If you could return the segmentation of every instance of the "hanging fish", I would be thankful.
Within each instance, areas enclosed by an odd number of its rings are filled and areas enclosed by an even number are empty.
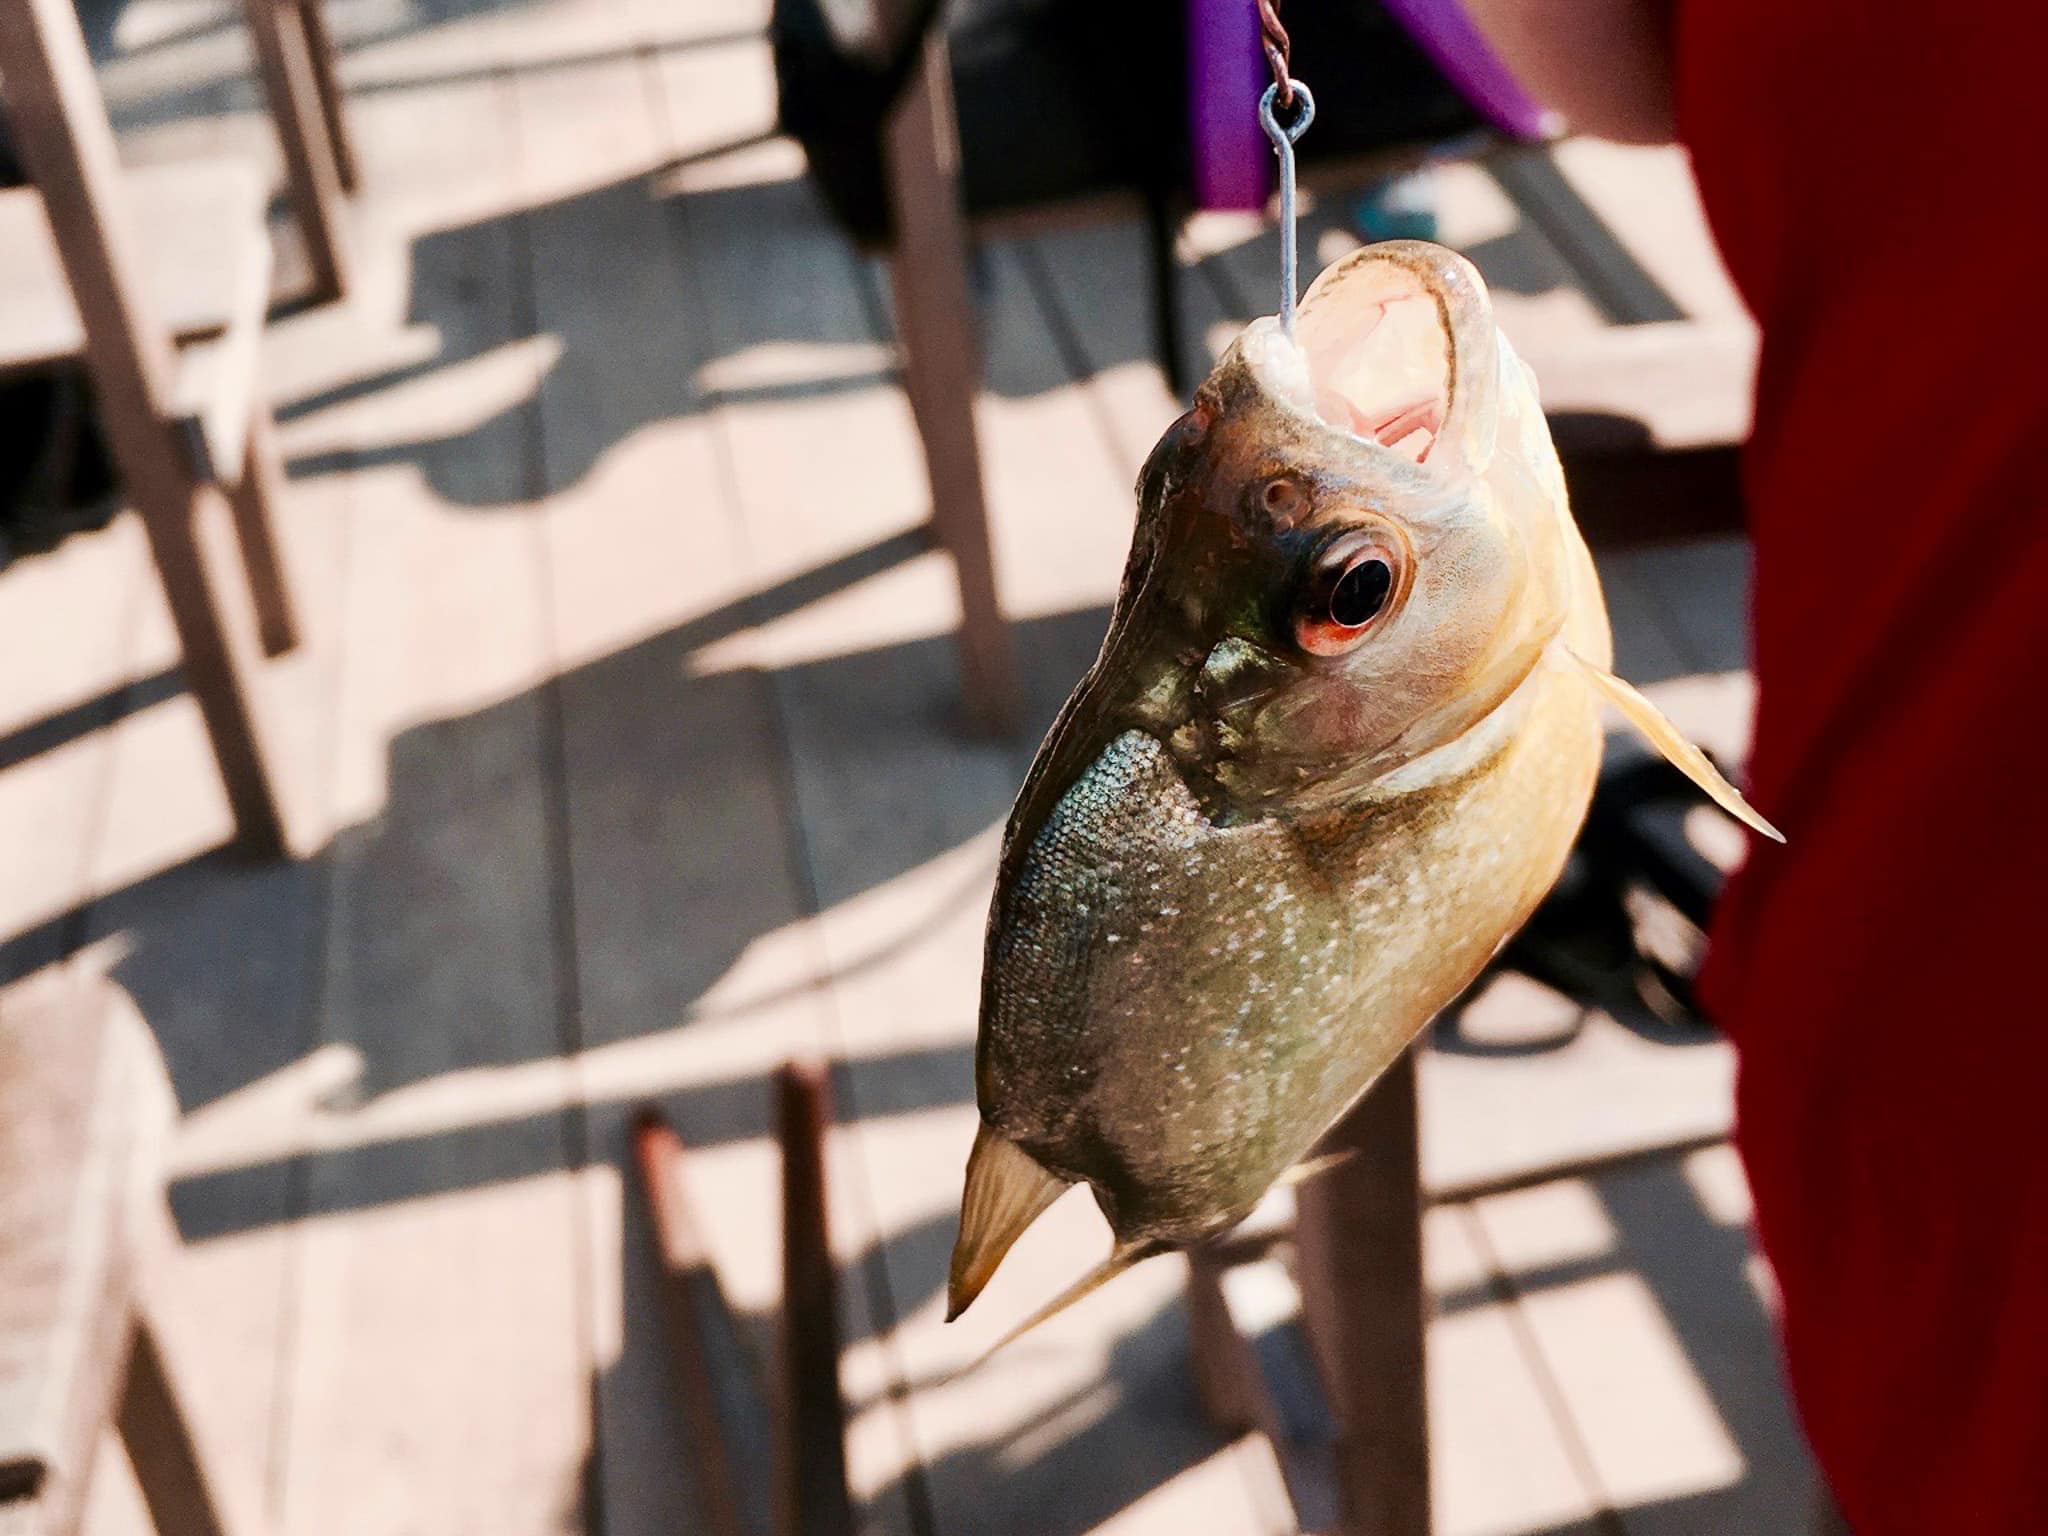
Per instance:
[[[971,1304],[1015,1240],[1068,1186],[1087,1183],[1114,1232],[1113,1254],[1054,1308],[1150,1253],[1209,1237],[1245,1217],[1522,924],[1558,876],[1587,808],[1601,758],[1601,705],[1608,702],[1722,805],[1766,836],[1778,836],[1644,697],[1612,675],[1609,621],[1529,372],[1497,329],[1481,277],[1457,254],[1423,242],[1393,242],[1362,248],[1323,272],[1300,305],[1295,340],[1268,318],[1245,329],[1141,470],[1136,534],[1105,644],[1041,746],[1008,822],[986,943],[976,1070],[981,1125],[970,1157],[949,1287],[950,1316]]]

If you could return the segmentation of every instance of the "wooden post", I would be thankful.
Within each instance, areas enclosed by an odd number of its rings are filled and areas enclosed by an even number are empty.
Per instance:
[[[1301,1187],[1297,1231],[1298,1267],[1306,1321],[1336,1425],[1341,1536],[1429,1536],[1431,1521],[1425,1362],[1425,1300],[1421,1263],[1421,1200],[1415,1062],[1411,1047],[1325,1139],[1321,1151],[1355,1154]]]
[[[290,0],[244,0],[244,8],[255,47],[266,96],[285,158],[289,194],[314,273],[314,298],[325,301],[341,298],[348,289],[352,265],[345,228],[346,209],[336,146],[330,131],[304,10]]]
[[[326,18],[323,0],[295,0],[301,12],[304,31],[340,185],[343,191],[353,193],[360,187],[359,166],[345,112],[344,98],[338,75],[338,53]]]
[[[1222,1290],[1222,1278],[1227,1266],[1211,1244],[1201,1244],[1189,1250],[1187,1297],[1191,1360],[1198,1398],[1211,1425],[1229,1438],[1263,1426],[1262,1389],[1248,1380],[1257,1370],[1248,1359],[1249,1345],[1239,1333]]]
[[[215,1475],[211,1452],[198,1444],[183,1389],[166,1356],[157,1321],[146,1308],[138,1319],[118,1416],[120,1434],[156,1531],[184,1536],[244,1536],[259,1529],[249,1499],[234,1492],[234,1483]]]
[[[708,1536],[764,1536],[770,1526],[762,1478],[770,1466],[757,1380],[751,1380],[732,1314],[690,1206],[682,1174],[683,1143],[657,1110],[647,1109],[636,1122],[632,1139],[648,1200],[663,1270],[662,1297],[665,1332],[676,1366],[674,1380],[682,1398],[693,1478]]]
[[[116,1416],[118,1429],[155,1528],[163,1536],[248,1536],[260,1529],[254,1476],[222,1475],[223,1445],[192,1415],[188,1386],[192,1374],[191,1339],[183,1333],[166,1334],[168,1320],[157,1302],[164,1267],[176,1261],[182,1248],[172,1216],[159,1186],[142,1195],[134,1216],[134,1280],[132,1341]]]
[[[1179,287],[1181,275],[1175,246],[1180,222],[1172,197],[1163,188],[1153,187],[1146,190],[1144,202],[1151,270],[1155,347],[1167,387],[1177,403],[1188,400],[1189,386],[1182,355],[1182,326]]]
[[[1015,729],[1021,708],[1013,640],[1000,608],[974,411],[982,373],[967,277],[968,241],[958,190],[958,154],[945,38],[935,28],[886,126],[884,150],[894,227],[891,278],[908,391],[923,445],[931,491],[933,530],[955,563],[962,609],[959,643],[967,719],[981,733],[1004,736]]]
[[[791,1062],[776,1077],[777,1119],[783,1155],[784,1273],[782,1336],[782,1395],[778,1422],[783,1443],[778,1480],[783,1498],[782,1536],[851,1536],[854,1526],[846,1472],[844,1411],[838,1376],[840,1344],[835,1263],[829,1238],[826,1153],[832,1115],[826,1069],[820,1064]]]
[[[260,401],[251,413],[240,478],[228,493],[264,651],[274,658],[298,645],[299,631],[275,526],[275,512],[285,481],[270,408]]]
[[[213,531],[225,534],[226,508],[216,487],[200,481],[169,407],[175,363],[170,337],[147,313],[141,261],[121,212],[121,187],[115,145],[70,0],[8,0],[0,5],[0,60],[17,147],[47,209],[53,236],[83,322],[85,351],[110,449],[129,496],[140,511],[181,644],[184,673],[202,711],[244,848],[263,855],[291,851],[295,842],[256,697],[260,659],[247,610],[233,600]]]

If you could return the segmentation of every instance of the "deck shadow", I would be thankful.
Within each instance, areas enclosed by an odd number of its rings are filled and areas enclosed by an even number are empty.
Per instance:
[[[420,235],[410,248],[409,324],[440,329],[444,349],[430,358],[338,383],[276,407],[280,420],[297,420],[419,381],[546,333],[560,349],[539,386],[619,368],[653,321],[622,306],[535,304],[535,253],[604,249],[616,230],[647,243],[647,204],[659,203],[664,237],[637,255],[670,274],[677,293],[702,280],[696,265],[707,249],[731,261],[732,243],[784,253],[773,280],[802,280],[823,291],[852,291],[856,302],[754,302],[721,307],[716,339],[697,335],[684,353],[633,366],[636,386],[629,399],[612,393],[601,431],[552,435],[545,450],[550,495],[580,483],[607,451],[647,426],[734,407],[792,402],[898,386],[896,363],[833,367],[830,348],[864,359],[894,341],[883,280],[836,228],[807,174],[783,175],[664,194],[659,176],[635,175],[574,195]],[[975,263],[985,351],[984,388],[1001,398],[1028,399],[1131,363],[1154,363],[1153,337],[1146,327],[1121,322],[1089,336],[1087,348],[1010,345],[1001,330],[987,259]],[[455,432],[298,453],[287,464],[295,478],[400,464],[417,466],[447,503],[483,511],[516,510],[529,504],[465,472],[463,446],[489,438],[533,406],[529,396]],[[1184,288],[1204,287],[1238,323],[1263,312],[1263,296],[1246,292],[1234,269],[1263,262],[1276,236],[1264,229],[1180,267]],[[1572,283],[1525,225],[1474,248],[1474,257],[1502,291],[1538,294]],[[756,382],[718,383],[731,362],[789,344],[822,350],[814,372]],[[1138,298],[1151,281],[1134,214],[1120,243],[1130,267],[1104,276]],[[480,327],[445,324],[451,293],[489,306],[493,323]],[[1305,236],[1343,224],[1331,207],[1308,217]]]

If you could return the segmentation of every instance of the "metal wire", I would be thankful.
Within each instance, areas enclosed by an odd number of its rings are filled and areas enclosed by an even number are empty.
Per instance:
[[[1291,77],[1291,44],[1289,36],[1278,15],[1279,0],[1256,0],[1265,55],[1278,91],[1280,106],[1291,110],[1295,104],[1295,83]]]
[[[1279,315],[1283,331],[1290,339],[1294,336],[1298,275],[1295,142],[1314,120],[1315,106],[1314,97],[1306,85],[1291,78],[1283,82],[1297,103],[1293,120],[1283,127],[1275,108],[1286,99],[1280,81],[1267,88],[1260,101],[1259,121],[1279,160],[1279,213],[1281,240],[1281,301]]]

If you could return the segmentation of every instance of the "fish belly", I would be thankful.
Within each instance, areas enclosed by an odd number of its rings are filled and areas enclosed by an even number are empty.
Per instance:
[[[1209,819],[1159,742],[1139,731],[1124,732],[1061,800],[1016,868],[992,929],[978,1074],[983,1116],[1059,1176],[1090,1183],[1121,1240],[1195,1241],[1241,1218],[1473,977],[1555,881],[1588,801],[1600,753],[1597,706],[1584,682],[1560,673],[1541,678],[1516,731],[1489,759],[1453,780],[1301,825],[1270,818],[1223,826]]]

